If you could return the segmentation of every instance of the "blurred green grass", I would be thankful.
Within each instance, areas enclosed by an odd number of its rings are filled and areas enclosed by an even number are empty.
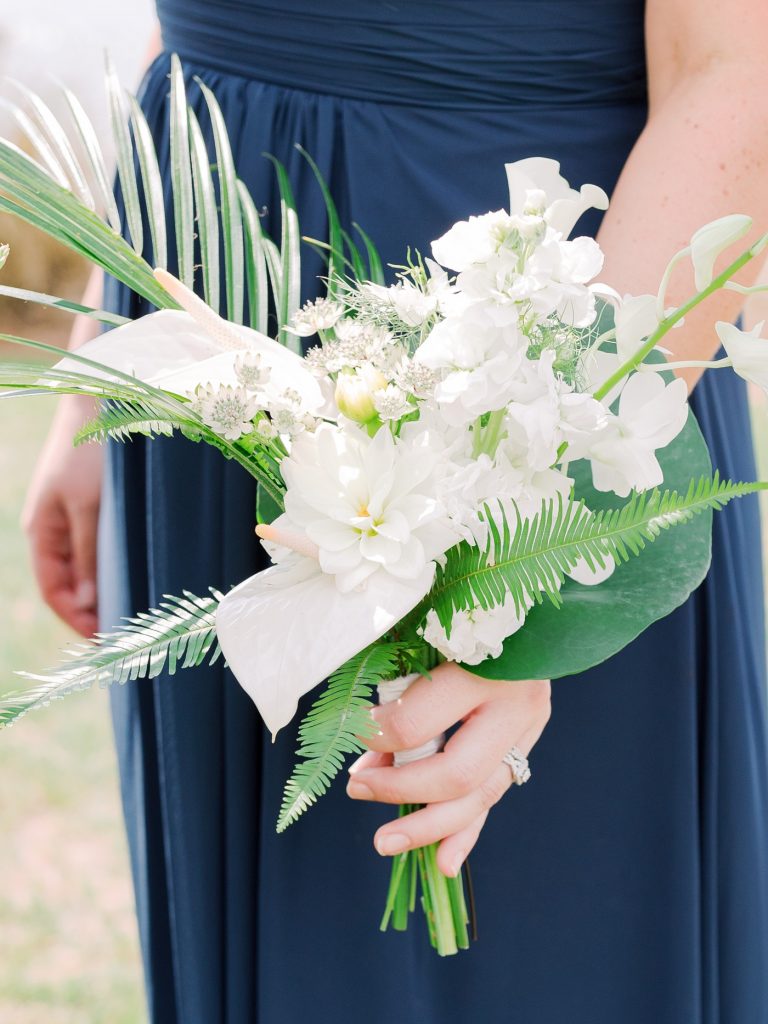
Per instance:
[[[135,920],[106,693],[74,694],[64,706],[59,704],[29,717],[20,725],[0,734],[0,1019],[8,1024],[143,1024],[146,1020]],[[50,399],[0,401],[0,548],[2,555],[0,605],[0,692],[16,685],[11,672],[20,668],[39,670],[55,664],[70,634],[43,605],[34,588],[19,519],[24,493],[53,410]]]

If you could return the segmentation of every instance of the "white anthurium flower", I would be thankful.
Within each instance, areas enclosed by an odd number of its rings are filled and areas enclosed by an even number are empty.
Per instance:
[[[669,444],[684,427],[688,416],[687,387],[682,378],[666,384],[660,375],[653,373],[635,373],[629,378],[622,391],[617,416],[610,416],[606,425],[589,447],[587,455],[591,462],[594,487],[601,491],[611,491],[624,498],[633,489],[641,491],[660,485],[663,481],[663,474],[655,452]]]
[[[333,576],[322,572],[315,558],[294,559],[255,574],[225,595],[216,612],[216,632],[226,660],[238,681],[252,699],[273,736],[292,719],[300,697],[318,685],[348,659],[389,631],[429,592],[434,577],[434,564],[426,564],[414,579],[398,579],[383,571],[368,579],[365,586],[347,593],[339,590]]]
[[[736,374],[768,391],[768,340],[760,336],[765,322],[760,322],[750,331],[741,330],[733,324],[721,321],[716,324],[717,333]]]
[[[746,235],[752,225],[752,217],[740,214],[731,214],[706,224],[695,232],[690,241],[690,254],[694,269],[696,289],[700,291],[711,283],[714,275],[714,264],[720,253]]]
[[[75,353],[125,373],[129,373],[150,384],[178,394],[191,394],[200,385],[237,387],[239,383],[235,366],[248,353],[259,356],[265,370],[269,371],[270,385],[279,391],[290,386],[301,394],[307,412],[320,413],[328,408],[319,384],[300,357],[275,341],[248,327],[232,324],[220,317],[197,296],[166,271],[157,269],[154,276],[185,310],[161,310],[109,331],[80,347]],[[81,370],[82,366],[74,360],[64,358],[57,366],[69,370]]]
[[[656,295],[625,295],[623,299],[617,306],[615,312],[616,345],[618,355],[622,363],[633,357],[643,343],[659,326],[659,321]]]
[[[508,399],[509,389],[517,375],[527,343],[518,330],[516,313],[512,319],[505,310],[490,303],[472,303],[460,315],[443,320],[433,329],[414,355],[413,361],[441,374],[441,378],[434,388],[434,397],[446,421],[454,425],[468,424],[482,413],[502,408]]]
[[[510,193],[510,210],[512,214],[523,213],[529,201],[529,194],[536,189],[544,193],[544,217],[547,223],[564,237],[568,236],[583,213],[590,208],[604,210],[608,208],[608,198],[603,189],[595,185],[584,184],[579,191],[572,188],[560,173],[560,165],[558,161],[546,158],[532,157],[505,165]]]
[[[439,501],[434,496],[433,476],[437,460],[432,450],[395,439],[385,426],[372,437],[352,424],[344,422],[340,425],[320,424],[314,432],[300,435],[293,443],[290,455],[281,462],[281,472],[286,485],[284,526],[300,531],[317,547],[321,570],[335,577],[337,587],[345,592],[356,588],[379,571],[400,579],[417,579],[425,567],[457,541],[457,535]]]

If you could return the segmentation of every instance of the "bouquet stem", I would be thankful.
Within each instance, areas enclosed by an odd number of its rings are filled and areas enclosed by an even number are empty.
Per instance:
[[[469,947],[469,916],[466,903],[462,875],[452,878],[446,877],[440,870],[437,863],[437,843],[394,856],[385,909],[380,928],[385,932],[390,925],[395,931],[407,930],[410,913],[415,912],[417,892],[420,891],[420,902],[427,921],[431,945],[441,957],[451,955]],[[402,805],[399,810],[400,817],[418,810],[418,805]]]

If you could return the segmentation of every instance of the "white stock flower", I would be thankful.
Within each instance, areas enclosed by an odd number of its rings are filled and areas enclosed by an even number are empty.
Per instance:
[[[193,407],[207,425],[226,439],[234,441],[253,430],[253,419],[260,410],[260,406],[256,399],[243,387],[233,387],[229,385],[211,386],[207,385],[196,388]]]
[[[344,313],[344,307],[342,303],[324,297],[308,302],[294,315],[290,329],[295,334],[301,337],[309,337],[320,331],[329,329],[335,326]]]
[[[530,192],[544,195],[543,200],[539,194],[536,201],[544,207],[543,214],[545,221],[564,237],[568,236],[582,214],[590,208],[605,210],[608,206],[608,198],[604,190],[595,185],[586,184],[578,191],[570,187],[568,183],[560,174],[560,163],[552,159],[533,157],[505,165],[510,193],[510,210],[512,214],[523,213],[530,204]]]
[[[526,615],[517,613],[513,600],[509,596],[504,604],[487,610],[477,607],[470,611],[463,610],[454,613],[452,620],[450,639],[447,635],[433,609],[428,612],[423,630],[424,639],[449,660],[475,665],[489,657],[496,658],[501,655],[504,640],[522,627]]]
[[[716,330],[724,349],[731,360],[734,371],[743,378],[768,391],[768,341],[760,336],[765,322],[761,322],[749,331],[741,330],[733,324],[721,321],[716,323]]]
[[[703,226],[696,231],[690,240],[691,258],[694,269],[696,289],[700,291],[708,286],[713,279],[715,262],[720,253],[748,233],[752,223],[752,217],[740,214],[733,214],[718,219]]]
[[[490,304],[477,302],[467,307],[460,315],[446,319],[436,326],[415,353],[414,361],[441,373],[442,378],[435,387],[434,397],[447,421],[453,424],[469,423],[482,413],[502,408],[508,399],[509,389],[520,367],[526,342],[519,332],[516,323]]]
[[[515,231],[515,223],[506,211],[500,210],[477,216],[471,216],[468,220],[455,223],[443,236],[432,242],[432,252],[437,263],[452,270],[461,271],[474,264],[486,262],[499,252]]]
[[[681,378],[666,385],[659,373],[634,373],[626,383],[621,393],[618,416],[610,415],[605,426],[588,448],[587,455],[591,462],[594,487],[601,491],[612,491],[623,498],[633,489],[643,491],[663,483],[663,472],[655,454],[656,450],[667,446],[684,427],[688,416],[687,387]]]
[[[302,531],[318,547],[321,570],[335,576],[338,588],[345,592],[365,582],[378,569],[402,579],[417,579],[426,565],[440,555],[458,539],[435,496],[432,478],[436,459],[429,449],[396,441],[388,429],[380,429],[373,438],[352,425],[320,424],[314,434],[302,434],[294,443],[290,454],[280,465],[287,488],[285,497],[286,523]]]

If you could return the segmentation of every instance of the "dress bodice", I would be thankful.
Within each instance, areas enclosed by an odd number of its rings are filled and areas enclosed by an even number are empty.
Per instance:
[[[481,4],[474,0],[337,0],[325,5],[313,0],[156,0],[165,46],[194,62],[232,74],[297,89],[387,103],[472,109],[494,106],[598,106],[637,102],[646,93],[643,28],[644,0],[488,0]]]

